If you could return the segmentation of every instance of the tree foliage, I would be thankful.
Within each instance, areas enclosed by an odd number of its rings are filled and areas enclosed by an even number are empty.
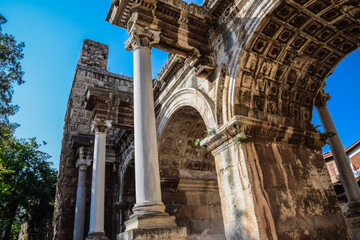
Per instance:
[[[0,173],[0,238],[9,239],[16,239],[17,235],[17,230],[23,221],[27,222],[29,232],[33,239],[45,239],[51,222],[51,215],[53,211],[53,201],[55,193],[56,177],[56,172],[50,167],[50,163],[46,160],[51,156],[37,149],[41,146],[35,142],[35,138],[27,140],[23,139],[19,140],[12,138],[0,145],[0,164],[1,168]]]
[[[12,98],[14,90],[14,84],[20,85],[24,83],[23,77],[24,73],[21,66],[20,61],[23,57],[22,51],[24,47],[24,42],[17,43],[14,36],[2,32],[2,25],[6,23],[7,21],[4,16],[0,14],[0,137],[5,137],[11,132],[12,132],[17,125],[9,122],[9,117],[15,114],[18,109],[17,105],[12,104]]]
[[[0,239],[17,239],[21,224],[26,222],[29,239],[45,239],[49,231],[53,209],[53,202],[55,193],[56,175],[55,170],[50,167],[48,160],[50,156],[39,150],[40,145],[36,142],[34,138],[28,140],[20,139],[16,139],[13,134],[17,124],[9,122],[9,117],[15,114],[18,109],[17,105],[12,104],[12,98],[15,84],[21,85],[23,82],[23,72],[19,61],[24,57],[22,51],[24,47],[24,43],[17,43],[13,36],[2,32],[2,26],[7,20],[0,14]]]

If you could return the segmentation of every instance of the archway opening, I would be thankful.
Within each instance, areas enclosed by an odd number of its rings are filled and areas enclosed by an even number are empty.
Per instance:
[[[135,185],[135,171],[134,160],[133,160],[128,163],[128,165],[125,171],[124,176],[119,176],[123,178],[121,182],[122,186],[122,191],[120,194],[118,208],[119,215],[118,219],[119,223],[119,231],[118,233],[124,232],[126,228],[125,223],[130,217],[132,214],[132,209],[136,201],[135,190],[136,192]]]
[[[206,126],[200,114],[192,107],[182,107],[173,114],[168,121],[159,139],[159,161],[162,190],[162,197],[168,213],[175,216],[178,226],[183,227],[187,227],[189,239],[225,239],[224,233],[223,216],[222,216],[220,199],[216,174],[214,158],[211,153],[204,148],[196,147],[194,142],[198,139],[202,139],[208,135]]]
[[[360,128],[358,121],[360,114],[359,112],[353,110],[357,108],[358,96],[358,90],[360,86],[359,79],[360,70],[357,66],[360,58],[360,49],[359,49],[352,53],[339,63],[330,76],[326,80],[325,92],[330,94],[331,99],[327,103],[328,108],[345,151],[346,155],[348,156],[350,165],[353,170],[358,185],[360,185],[360,168],[357,154],[359,150],[357,144],[360,134]],[[322,149],[327,169],[329,173],[331,181],[333,185],[342,210],[346,216],[349,209],[348,204],[348,199],[343,184],[341,180],[339,171],[329,144],[326,144]],[[321,132],[325,132],[319,117],[318,113],[315,108],[314,110],[312,122],[314,126],[318,126],[318,128]]]

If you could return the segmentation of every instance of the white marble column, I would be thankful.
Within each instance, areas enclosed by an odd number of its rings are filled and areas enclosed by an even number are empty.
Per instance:
[[[322,123],[323,128],[325,132],[332,132],[337,134],[329,139],[329,144],[336,163],[337,167],[339,171],[341,181],[344,188],[348,200],[349,212],[350,215],[355,215],[360,216],[360,190],[355,178],[352,168],[349,163],[349,161],[333,121],[331,116],[326,102],[330,99],[329,94],[325,94],[323,90],[319,93],[316,103],[316,108],[319,116]]]
[[[86,151],[85,147],[80,147],[79,150],[79,158],[76,164],[79,170],[78,177],[77,193],[76,197],[75,218],[74,223],[73,240],[83,240],[84,238],[84,228],[85,218],[86,196],[86,180],[87,168],[90,164],[90,160],[86,160]]]
[[[134,125],[135,157],[135,172],[136,194],[136,203],[134,209],[134,213],[157,212],[164,212],[165,208],[162,202],[161,195],[160,180],[158,160],[157,142],[156,133],[152,79],[151,68],[151,43],[154,39],[154,34],[146,29],[134,27],[130,32],[130,38],[127,42],[126,48],[133,51],[134,59]]]
[[[107,128],[111,127],[110,121],[100,120],[95,120],[92,126],[92,130],[95,131],[94,153],[92,177],[91,196],[90,219],[89,233],[87,238],[88,240],[93,239],[107,239],[105,235],[104,228],[104,206],[105,184],[105,168],[106,146],[106,136]]]
[[[167,227],[176,227],[174,217],[166,219],[165,207],[162,203],[158,157],[156,132],[154,106],[151,66],[151,45],[159,40],[159,33],[133,25],[129,31],[130,37],[126,44],[126,50],[133,50],[134,60],[134,120],[135,164],[136,203],[133,209],[134,213],[126,224],[126,230],[137,228],[141,228],[141,219],[153,217],[153,221],[146,221],[146,228]],[[154,220],[156,216],[163,216],[163,218]]]

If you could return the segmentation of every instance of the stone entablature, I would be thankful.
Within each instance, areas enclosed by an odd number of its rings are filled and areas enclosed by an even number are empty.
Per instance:
[[[206,146],[210,151],[215,149],[228,140],[241,137],[244,142],[260,142],[264,143],[269,142],[276,142],[294,145],[299,147],[303,146],[309,148],[319,150],[324,144],[317,133],[309,131],[308,132],[290,127],[267,122],[242,116],[234,116],[231,120],[217,130],[216,134],[203,139],[202,144]]]
[[[204,8],[193,3],[189,4],[183,1],[169,1],[165,0],[159,1],[151,1],[145,0],[133,1],[123,0],[121,1],[113,1],[106,20],[115,25],[130,30],[134,23],[140,28],[146,27],[151,31],[159,33],[162,37],[153,46],[158,48],[185,58],[192,56],[196,56],[196,63],[212,69],[214,65],[211,51],[208,49],[208,43],[206,21],[205,17],[206,15]]]
[[[133,99],[132,92],[126,91],[121,91],[117,85],[113,85],[111,90],[104,88],[94,87],[90,87],[87,89],[85,94],[86,98],[86,102],[85,109],[92,111],[92,119],[105,119],[111,121],[113,128],[129,129],[133,129]]]

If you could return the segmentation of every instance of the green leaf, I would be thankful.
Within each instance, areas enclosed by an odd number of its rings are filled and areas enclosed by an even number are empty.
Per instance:
[[[201,139],[196,139],[194,143],[195,145],[195,147],[201,147]]]

